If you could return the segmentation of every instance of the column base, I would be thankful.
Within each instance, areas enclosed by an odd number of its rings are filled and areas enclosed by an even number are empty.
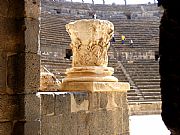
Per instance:
[[[61,85],[61,91],[88,91],[92,92],[103,91],[124,91],[124,92],[130,89],[130,87],[129,83],[121,82],[63,82]]]

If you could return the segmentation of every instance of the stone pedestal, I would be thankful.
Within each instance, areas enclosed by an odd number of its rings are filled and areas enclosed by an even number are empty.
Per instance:
[[[118,79],[112,76],[114,69],[110,67],[107,67],[108,61],[107,51],[109,47],[109,41],[111,38],[114,30],[114,26],[111,22],[103,20],[79,20],[66,25],[66,28],[70,36],[72,41],[70,45],[72,49],[73,53],[72,68],[66,70],[67,75],[62,81],[60,90],[65,92],[59,92],[52,95],[41,95],[41,110],[43,115],[41,116],[42,120],[41,130],[43,135],[47,135],[51,134],[56,135],[61,135],[65,134],[72,135],[118,135],[122,134],[129,135],[129,120],[127,98],[127,92],[130,88],[129,83],[118,82]]]
[[[63,90],[70,91],[83,91],[98,92],[98,91],[101,92],[108,92],[106,91],[113,92],[117,91],[124,92],[128,92],[126,91],[130,89],[130,87],[129,83],[119,82],[65,82],[64,84],[63,82],[62,88]]]
[[[61,92],[39,92],[40,102],[41,103],[40,108],[41,134],[44,135],[118,135],[122,134],[129,135],[129,120],[128,111],[127,96],[127,92],[130,88],[129,83],[118,82],[118,79],[112,76],[114,69],[110,67],[107,67],[108,61],[107,51],[109,47],[109,41],[112,36],[114,28],[112,23],[108,21],[102,20],[79,20],[66,25],[67,32],[68,31],[72,41],[70,45],[73,51],[72,68],[66,69],[66,77],[62,81],[60,89]],[[53,75],[47,73],[44,75],[42,75],[41,82],[41,86],[45,86],[46,82],[49,82],[47,86],[48,90],[54,82],[50,79]]]
[[[111,91],[105,92],[100,91],[96,92],[85,92],[81,91],[75,92],[58,92],[54,93],[50,92],[48,93],[44,92],[40,92],[41,108],[41,134],[44,135],[129,135],[129,119],[128,112],[127,95],[125,90],[120,91],[110,92]]]

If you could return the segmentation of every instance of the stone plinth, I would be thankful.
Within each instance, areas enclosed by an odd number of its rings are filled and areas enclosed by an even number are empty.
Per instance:
[[[125,135],[129,135],[129,118],[128,113],[127,94],[123,89],[122,91],[108,92],[84,92],[81,91],[77,92],[58,92],[54,93],[50,92],[48,93],[44,92],[40,92],[41,108],[41,134],[46,135],[121,135],[121,134]]]
[[[130,89],[130,87],[129,83],[119,82],[66,82],[61,85],[61,86],[63,90],[72,91],[89,91],[93,92],[108,91],[114,92],[112,91],[121,91],[128,92],[126,91]]]
[[[88,66],[84,66],[86,67],[74,67],[66,70],[66,74],[67,74],[66,78],[63,79],[63,83],[66,82],[116,82],[119,80],[116,77],[112,76],[110,76],[114,73],[114,69],[110,67]]]

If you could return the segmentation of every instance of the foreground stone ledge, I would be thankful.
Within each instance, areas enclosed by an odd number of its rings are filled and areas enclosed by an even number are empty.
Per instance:
[[[96,92],[100,91],[98,92],[105,91],[121,91],[128,92],[126,91],[130,89],[130,87],[129,83],[121,82],[63,82],[61,85],[61,91],[85,91]]]
[[[41,110],[41,115],[40,119],[41,123],[41,134],[44,135],[102,135],[129,135],[129,122],[128,111],[127,96],[127,92],[123,91],[119,91],[95,92],[87,92],[80,91],[76,92],[39,92],[37,93],[40,98],[41,106],[40,104]]]

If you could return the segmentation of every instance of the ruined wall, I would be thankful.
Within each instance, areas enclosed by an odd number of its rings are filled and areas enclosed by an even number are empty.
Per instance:
[[[44,135],[118,135],[122,134],[129,135],[129,120],[128,111],[127,96],[126,92],[96,92],[92,93],[84,92],[62,92],[58,93],[48,93],[50,94],[45,93],[40,95],[41,103],[41,134]]]
[[[39,114],[39,100],[34,93],[38,90],[39,86],[39,76],[40,58],[38,54],[38,49],[39,19],[38,21],[39,13],[39,1],[37,0],[23,1],[25,0],[11,0],[7,1],[0,1],[0,58],[0,135],[24,135],[22,134],[30,135],[37,135],[39,131],[39,120],[38,122]]]

